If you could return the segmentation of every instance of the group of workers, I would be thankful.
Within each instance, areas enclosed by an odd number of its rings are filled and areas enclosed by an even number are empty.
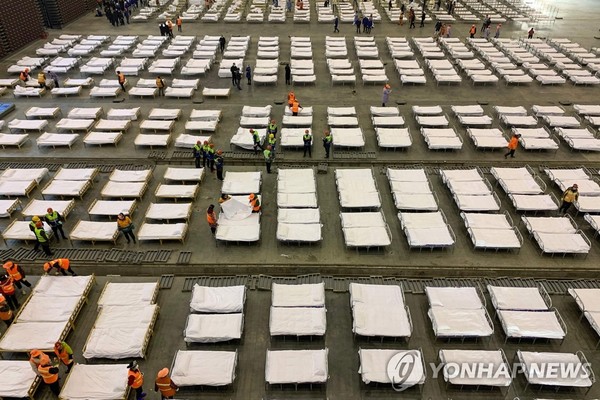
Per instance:
[[[55,238],[59,242],[61,237],[67,239],[63,229],[64,217],[57,211],[51,208],[47,208],[47,214],[41,217],[39,216],[33,216],[29,224],[29,228],[35,235],[34,251],[38,251],[41,246],[45,254],[49,256],[53,255],[49,245],[50,239],[44,225],[46,222],[51,229]]]
[[[169,369],[165,367],[158,371],[155,379],[154,390],[156,392],[160,392],[162,399],[173,399],[176,393],[179,389],[177,385],[172,380],[170,377],[170,373]],[[144,374],[140,371],[139,366],[136,361],[132,361],[128,366],[128,378],[127,383],[135,392],[136,400],[141,400],[145,398],[146,394],[143,390],[144,378]]]
[[[2,266],[4,270],[0,275],[0,319],[9,327],[14,319],[14,311],[17,311],[20,306],[17,296],[17,290],[21,290],[24,296],[26,293],[25,286],[31,291],[32,285],[27,279],[26,275],[22,267],[13,260],[8,259]],[[73,276],[77,276],[70,265],[70,260],[65,258],[60,258],[43,263],[43,272],[49,274],[54,271],[58,274],[59,272],[66,277],[68,271]]]
[[[210,204],[206,212],[206,219],[213,236],[215,236],[218,225],[218,218],[216,213],[214,204]],[[260,213],[262,209],[260,199],[258,193],[251,193],[248,197],[248,204],[251,209],[251,213]],[[232,198],[227,194],[223,193],[219,199],[219,206],[226,202]]]
[[[214,144],[204,141],[204,143],[198,140],[192,149],[192,153],[195,163],[196,168],[205,167],[209,168],[211,173],[216,170],[217,178],[222,181],[224,179],[223,175],[224,163],[223,151],[219,149],[215,151]]]

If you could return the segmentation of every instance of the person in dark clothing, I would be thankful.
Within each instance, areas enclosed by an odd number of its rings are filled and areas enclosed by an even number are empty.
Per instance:
[[[424,27],[425,26],[424,23],[426,16],[425,11],[423,10],[421,15],[420,26],[420,27]]]
[[[223,174],[224,164],[223,151],[219,149],[216,153],[215,163],[216,167],[216,171],[217,179],[218,179],[222,181],[224,180]]]
[[[356,29],[356,33],[361,33],[361,19],[359,18],[358,17],[355,21]]]
[[[245,70],[245,76],[247,80],[248,83],[246,84],[251,85],[252,72],[251,69],[250,65],[247,65],[247,66]]]
[[[291,83],[291,69],[289,64],[286,64],[285,69],[285,79],[286,85],[292,84]]]
[[[234,62],[230,68],[232,83],[233,86],[239,86],[239,84],[237,81],[237,76],[238,78],[237,72],[239,69]]]
[[[309,131],[307,128],[303,136],[303,157],[306,157],[307,151],[310,158],[311,157],[312,159],[312,152],[311,154],[312,148],[312,136]]]
[[[240,84],[241,83],[242,75],[241,70],[238,68],[235,73],[236,73],[236,77],[237,87],[239,90],[242,90],[242,88]]]
[[[225,48],[226,40],[222,35],[219,39],[219,44],[221,53],[223,53]]]
[[[201,161],[202,155],[202,146],[200,141],[197,141],[195,145],[193,147],[193,155],[195,163],[195,168],[200,168]]]
[[[369,20],[367,16],[364,16],[362,20],[362,25],[363,27],[362,32],[364,33],[368,33],[368,30]]]
[[[338,30],[339,22],[339,18],[337,15],[334,20],[334,33],[339,33],[339,28]]]

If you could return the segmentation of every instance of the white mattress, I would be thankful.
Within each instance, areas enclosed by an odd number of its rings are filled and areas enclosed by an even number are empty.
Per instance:
[[[272,384],[314,383],[325,383],[328,379],[328,361],[327,363],[328,352],[327,348],[322,350],[293,350],[267,351],[265,371],[265,379],[267,383]]]
[[[11,199],[9,200],[0,200],[0,217],[7,218],[9,218],[11,213],[21,204],[19,200],[17,199]]]
[[[204,175],[204,168],[186,168],[168,167],[165,173],[164,178],[166,180],[176,181],[195,182],[200,182]]]
[[[88,211],[89,215],[108,216],[116,216],[122,212],[130,213],[135,205],[136,201],[134,200],[96,200],[93,204]]]
[[[107,118],[114,120],[137,120],[140,112],[140,107],[133,107],[135,108],[117,109],[110,109],[107,113]]]
[[[23,216],[38,216],[47,214],[47,208],[52,208],[64,217],[69,214],[65,210],[71,210],[75,204],[74,200],[63,201],[53,200],[42,200],[33,199],[22,211]]]
[[[527,380],[530,384],[569,387],[590,387],[592,383],[590,376],[584,368],[580,368],[582,364],[577,354],[570,353],[530,352],[518,350],[517,355],[519,359],[524,365],[524,374]],[[561,374],[557,372],[564,368],[570,368],[573,372],[570,374]],[[558,365],[558,370],[549,368],[543,368],[542,365]]]
[[[121,359],[131,357],[144,357],[144,351],[147,344],[146,340],[151,331],[158,305],[137,305],[131,306],[106,306],[102,308],[86,342],[83,353],[85,359],[97,358]]]
[[[95,107],[91,108],[81,107],[73,108],[68,114],[68,119],[74,119],[93,120],[99,117],[103,111],[102,107]]]
[[[215,287],[207,287],[195,285],[193,289],[192,297],[190,303],[190,310],[203,313],[241,313],[244,307],[246,286]]]
[[[190,343],[213,343],[227,341],[241,338],[243,326],[243,314],[239,313],[232,314],[189,314],[184,331],[184,341]]]
[[[93,365],[79,364],[75,363],[68,378],[65,382],[60,393],[60,399],[69,400],[86,400],[92,398],[96,400],[119,400],[124,398],[128,392],[127,380],[128,378],[127,364]]]
[[[437,337],[486,337],[493,335],[493,328],[487,318],[485,309],[462,309],[433,306],[429,309],[428,314],[431,320],[434,332]]]
[[[513,205],[517,211],[553,211],[558,210],[559,206],[553,199],[550,195],[546,194],[536,195],[512,195],[511,193],[510,197],[513,203]]]
[[[364,383],[368,384],[372,382],[381,383],[392,383],[389,371],[388,366],[392,360],[397,361],[403,367],[394,372],[399,375],[392,375],[395,387],[398,387],[398,383],[401,382],[401,388],[407,388],[419,384],[424,384],[426,377],[426,373],[423,366],[423,356],[420,350],[399,350],[377,349],[364,349],[360,348],[359,353],[360,365],[359,372]]]
[[[575,299],[579,308],[583,311],[596,312],[600,312],[600,289],[587,289],[569,288],[568,291],[571,296]]]
[[[79,180],[53,180],[42,190],[42,194],[44,195],[67,196],[71,196],[75,197],[82,196],[89,187],[90,183],[89,181]]]
[[[536,232],[543,233],[574,233],[577,231],[577,227],[573,225],[572,219],[568,217],[532,217],[522,216],[522,220],[530,233]]]
[[[105,306],[143,306],[153,304],[155,301],[155,297],[158,291],[158,282],[134,283],[122,283],[108,282],[105,286],[101,295],[98,301],[98,307],[101,308]]]
[[[540,247],[544,253],[563,253],[586,254],[590,251],[590,245],[580,233],[540,233],[536,232],[534,235]]]
[[[187,386],[223,386],[232,384],[235,378],[235,370],[237,362],[237,352],[223,351],[187,351],[179,350],[175,356],[171,373],[171,378],[175,384],[182,387]]]
[[[412,332],[412,326],[406,309],[400,304],[387,304],[382,301],[373,301],[371,302],[355,302],[352,304],[353,326],[353,332],[358,335],[365,336],[398,337],[410,337]]]
[[[140,124],[140,130],[165,131],[171,131],[174,125],[175,121],[171,120],[143,120]]]
[[[194,198],[200,185],[178,185],[160,184],[157,189],[155,193],[156,197],[161,198],[184,198],[189,199]]]
[[[102,188],[101,195],[105,197],[124,198],[136,198],[141,197],[146,189],[146,182],[116,182],[110,181]]]
[[[272,307],[325,307],[325,294],[324,283],[314,284],[288,285],[273,283],[272,288]]]
[[[512,379],[509,372],[509,368],[501,351],[471,350],[439,350],[439,357],[444,365],[444,380],[455,385],[477,385],[507,387],[511,385]],[[471,374],[466,373],[467,366],[474,366],[481,370]],[[491,366],[491,370],[487,369]],[[459,366],[458,370],[455,369]]]
[[[53,297],[82,297],[90,283],[95,278],[92,276],[79,276],[71,277],[46,275],[42,275],[33,289],[34,294],[39,295]]]
[[[12,130],[14,129],[25,130],[35,130],[40,131],[44,129],[48,124],[48,120],[22,120],[14,119],[8,122],[8,128]]]
[[[63,332],[67,327],[68,323],[66,320],[61,322],[37,322],[13,323],[4,334],[0,340],[0,347],[3,351],[22,352],[29,351],[33,349],[49,350],[54,348],[54,344],[60,339]]]
[[[29,299],[25,306],[21,309],[16,322],[20,323],[29,322],[59,322],[70,321],[81,298],[76,296],[70,297],[56,297],[38,294]]]
[[[554,311],[517,311],[501,310],[497,312],[506,336],[510,338],[532,338],[555,339],[561,340],[565,337],[566,333],[561,326]]]
[[[225,178],[221,190],[222,193],[231,194],[243,194],[258,193],[260,192],[261,176],[261,172],[237,172],[227,171],[225,174]]]
[[[277,240],[293,242],[317,242],[322,240],[322,224],[318,223],[293,223],[293,224],[278,222],[277,227],[277,235],[276,233]]]
[[[145,218],[149,219],[162,220],[183,219],[187,219],[191,214],[192,203],[187,203],[179,204],[151,203],[148,208],[146,212]]]
[[[442,307],[459,309],[472,310],[481,309],[483,305],[475,287],[426,287],[425,289],[430,307]]]
[[[60,111],[60,107],[41,108],[43,107],[30,107],[25,113],[26,118],[41,118],[39,117],[48,118],[54,118]]]
[[[130,120],[126,120],[124,119],[120,120],[110,119],[100,119],[96,125],[95,125],[94,129],[101,131],[125,131],[129,128],[130,124]]]
[[[492,303],[497,310],[539,311],[543,311],[548,310],[548,306],[541,295],[539,289],[534,287],[529,288],[513,287],[503,287],[488,285],[487,287]]]
[[[136,170],[130,171],[114,169],[108,179],[113,182],[146,182],[151,177],[152,173],[152,169],[144,170]]]
[[[155,224],[144,222],[136,233],[139,240],[183,240],[184,236],[187,231],[187,223],[159,223]]]
[[[286,335],[303,336],[309,335],[322,336],[326,333],[326,309],[323,307],[271,307],[269,323],[270,336]]]
[[[38,375],[33,371],[29,361],[4,360],[0,360],[0,396],[4,397],[25,398],[29,397],[29,391],[32,387]]]

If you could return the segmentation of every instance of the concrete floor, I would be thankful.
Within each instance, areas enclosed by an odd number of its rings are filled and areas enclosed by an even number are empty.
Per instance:
[[[383,166],[422,164],[429,167],[512,165],[551,166],[582,165],[599,169],[600,156],[593,153],[571,153],[562,141],[557,154],[519,151],[516,160],[505,164],[500,152],[477,152],[453,116],[450,121],[465,140],[464,149],[458,152],[432,152],[427,150],[410,111],[411,105],[442,105],[450,116],[449,105],[483,102],[486,113],[492,115],[492,105],[546,105],[568,102],[598,104],[598,88],[568,86],[474,87],[465,82],[458,86],[436,87],[429,73],[426,87],[402,87],[384,42],[385,36],[429,36],[433,25],[412,31],[391,23],[384,14],[374,33],[393,90],[391,102],[398,102],[413,136],[413,146],[405,152],[379,151],[369,117],[369,106],[380,103],[380,86],[331,87],[322,48],[333,27],[317,23],[314,7],[311,24],[294,24],[289,16],[286,24],[207,24],[199,22],[183,25],[185,35],[252,35],[247,60],[253,66],[260,34],[280,36],[280,62],[289,59],[289,35],[308,35],[312,38],[317,85],[293,88],[303,104],[315,107],[313,130],[318,133],[326,128],[326,106],[355,105],[367,141],[364,151],[376,151],[377,159],[330,160],[328,175],[316,175],[324,238],[320,246],[283,246],[276,241],[276,174],[263,176],[262,190],[264,209],[260,244],[249,246],[216,246],[205,223],[204,210],[219,197],[220,183],[212,176],[207,176],[195,204],[186,244],[144,244],[126,247],[122,238],[117,248],[144,251],[167,247],[176,251],[165,265],[75,264],[78,273],[120,274],[131,278],[109,278],[114,281],[148,281],[165,272],[178,274],[172,289],[161,291],[158,302],[162,309],[146,359],[140,363],[149,380],[159,368],[170,365],[176,350],[186,348],[181,334],[188,311],[189,293],[181,293],[184,276],[207,275],[320,273],[336,275],[433,276],[472,276],[511,275],[566,278],[596,276],[600,247],[594,238],[588,258],[552,258],[540,256],[537,245],[520,230],[525,239],[520,254],[474,252],[450,194],[433,171],[429,176],[442,208],[456,234],[457,243],[453,252],[410,252],[400,228],[386,178],[380,173]],[[427,301],[424,295],[406,294],[415,327],[410,343],[370,343],[352,338],[348,293],[327,292],[328,330],[325,339],[299,343],[270,340],[268,333],[270,292],[253,290],[248,294],[243,342],[191,347],[197,349],[239,349],[239,362],[236,381],[231,390],[223,392],[181,390],[180,399],[317,399],[342,400],[408,398],[433,399],[502,399],[499,392],[471,393],[445,389],[442,380],[427,379],[422,394],[412,390],[398,395],[389,388],[364,388],[358,374],[357,348],[423,348],[427,362],[434,362],[440,348],[481,349],[504,349],[510,361],[517,349],[548,351],[584,351],[599,374],[596,335],[585,321],[579,323],[577,310],[570,296],[553,296],[554,305],[558,308],[570,329],[564,344],[504,344],[504,335],[495,319],[496,332],[490,343],[444,343],[435,341],[427,315]],[[272,116],[279,120],[284,110],[273,102],[282,100],[288,90],[281,75],[278,87],[246,86],[227,100],[203,99],[199,93],[192,100],[128,99],[119,104],[89,98],[86,89],[80,98],[2,99],[16,104],[17,109],[4,119],[23,118],[28,107],[59,105],[65,116],[73,106],[142,107],[142,118],[154,107],[181,107],[184,118],[177,122],[174,133],[182,132],[186,116],[195,108],[223,110],[223,118],[213,139],[218,148],[229,149],[229,140],[237,128],[242,105],[274,105]],[[346,250],[340,233],[339,205],[332,171],[339,166],[373,167],[382,200],[382,207],[394,239],[386,251],[365,253]],[[80,141],[70,150],[38,150],[32,140],[22,150],[4,149],[0,154],[0,162],[55,163],[86,162],[94,164],[148,164],[155,168],[149,191],[133,216],[138,227],[175,148],[166,148],[167,162],[147,159],[151,150],[134,148],[133,141],[139,127],[136,121],[117,148],[84,148]],[[325,391],[265,391],[263,374],[266,348],[304,349],[329,347],[330,380]],[[595,0],[578,1],[558,0],[546,3],[558,7],[561,19],[550,25],[535,26],[539,37],[566,37],[586,47],[595,46],[600,8]],[[63,33],[86,34],[159,34],[154,22],[111,28],[106,19],[85,16],[61,30],[50,32],[51,38]],[[101,276],[77,322],[77,330],[67,338],[79,354],[96,317],[95,303],[107,278]],[[521,376],[513,384],[507,398],[598,398],[600,391],[596,386],[586,397],[579,392],[524,392],[525,384]],[[88,205],[97,197],[109,174],[99,174],[93,189],[80,200],[66,222],[67,235],[78,220],[87,218]],[[323,161],[323,150],[316,145],[312,161],[303,160],[299,151],[285,151],[275,166],[305,164],[310,166]],[[227,171],[265,170],[260,160],[226,159]],[[33,55],[42,40],[0,61],[0,71],[24,55]],[[215,66],[200,83],[208,87],[227,87],[229,80],[218,78]],[[502,37],[522,37],[527,30],[526,24],[506,23]],[[342,24],[341,35],[346,35],[350,59],[355,58],[352,40],[354,28]],[[515,221],[519,219],[507,197],[498,189],[499,200]],[[190,265],[176,265],[178,251],[193,251]],[[453,23],[454,36],[466,37],[470,24]],[[580,215],[574,219],[591,239],[594,234]],[[39,271],[40,260],[23,263],[29,271]],[[48,390],[42,389],[35,398],[51,398]],[[550,191],[558,195],[558,190],[541,174]],[[89,244],[73,243],[78,248],[92,248]],[[42,198],[38,188],[31,197]],[[1,220],[0,230],[11,221]],[[112,70],[103,77],[114,78]],[[84,362],[78,353],[75,360]],[[109,244],[95,248],[112,248]],[[7,244],[17,248],[20,243]]]

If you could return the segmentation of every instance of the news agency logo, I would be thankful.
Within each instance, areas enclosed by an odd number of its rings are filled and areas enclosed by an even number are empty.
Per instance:
[[[392,384],[392,388],[397,392],[401,392],[409,388],[415,384],[409,384],[408,380],[416,366],[420,361],[416,350],[414,351],[400,352],[394,355],[387,364],[387,374]]]

